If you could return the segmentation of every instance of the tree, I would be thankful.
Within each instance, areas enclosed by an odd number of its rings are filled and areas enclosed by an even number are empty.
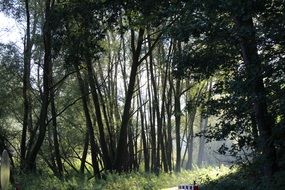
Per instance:
[[[175,36],[187,42],[190,38],[199,39],[188,43],[194,48],[189,48],[187,56],[180,60],[180,66],[179,70],[185,73],[190,70],[194,73],[202,73],[206,76],[210,76],[215,74],[224,75],[223,72],[227,73],[231,72],[234,77],[229,79],[224,78],[222,82],[217,83],[215,88],[217,92],[225,94],[224,89],[230,90],[233,96],[226,96],[219,99],[220,104],[216,100],[211,101],[216,103],[212,111],[216,109],[227,110],[226,114],[219,113],[222,119],[219,124],[224,127],[215,126],[217,129],[209,130],[208,137],[216,137],[216,139],[223,139],[226,135],[238,140],[238,145],[232,147],[233,153],[235,154],[244,147],[248,146],[254,149],[253,141],[250,135],[254,129],[255,122],[259,132],[257,148],[257,153],[262,153],[264,168],[263,172],[265,176],[270,176],[276,171],[277,165],[275,146],[272,140],[272,131],[275,125],[274,118],[268,107],[267,89],[264,84],[264,60],[258,51],[269,46],[259,42],[267,40],[262,37],[258,34],[267,27],[263,26],[264,20],[259,19],[258,15],[264,15],[273,8],[265,1],[260,2],[250,1],[227,1],[215,2],[205,1],[196,3],[194,7],[186,3],[186,8],[184,17],[178,23],[178,30],[184,30],[184,36]],[[244,106],[240,106],[242,98],[246,102]],[[236,110],[230,109],[234,102]],[[221,135],[213,131],[222,131]],[[254,113],[254,117],[250,117],[250,113]],[[249,114],[245,109],[252,110]],[[188,32],[183,29],[188,27]],[[257,19],[255,25],[253,19]],[[267,17],[268,21],[273,18]],[[243,80],[237,82],[238,78]],[[236,122],[232,122],[235,117]],[[237,53],[240,49],[241,54]],[[238,127],[234,127],[234,123]],[[237,131],[233,133],[230,131]],[[204,43],[207,47],[203,46]]]
[[[39,119],[37,124],[39,129],[39,133],[37,139],[34,143],[31,149],[27,154],[27,157],[25,161],[25,169],[29,171],[37,169],[36,168],[36,158],[43,142],[45,137],[47,124],[46,126],[46,124],[47,114],[49,102],[52,76],[52,57],[51,53],[52,47],[52,36],[51,21],[50,19],[54,4],[54,1],[46,0],[45,3],[45,22],[43,31],[44,45],[45,50],[43,70],[43,89],[42,102],[40,114]]]
[[[23,85],[23,89],[24,107],[24,111],[23,126],[21,142],[21,165],[22,169],[24,167],[24,163],[26,151],[26,142],[27,136],[26,138],[28,126],[30,129],[32,124],[31,111],[30,88],[30,71],[31,63],[30,65],[31,59],[31,49],[32,49],[30,33],[31,33],[30,28],[30,20],[29,1],[27,0],[25,2],[27,22],[26,37],[24,57],[24,68]]]
[[[124,171],[126,166],[125,167],[124,159],[125,155],[128,155],[126,147],[127,143],[127,131],[130,114],[131,102],[135,86],[136,77],[138,68],[141,62],[139,59],[142,46],[144,32],[144,28],[140,28],[139,31],[136,47],[135,46],[136,41],[135,40],[135,33],[133,30],[131,31],[132,39],[131,44],[132,42],[132,64],[130,77],[129,81],[128,86],[124,108],[121,125],[116,155],[115,168],[116,166],[117,171]]]
[[[82,101],[84,109],[84,113],[86,118],[86,124],[89,136],[90,143],[91,149],[91,153],[93,170],[94,176],[95,176],[100,179],[101,177],[98,161],[97,159],[98,153],[99,152],[97,143],[95,141],[94,131],[92,122],[91,117],[88,106],[88,102],[87,98],[88,92],[86,82],[84,85],[84,82],[81,76],[80,71],[77,64],[75,62],[74,65],[77,75],[79,85],[82,96]]]

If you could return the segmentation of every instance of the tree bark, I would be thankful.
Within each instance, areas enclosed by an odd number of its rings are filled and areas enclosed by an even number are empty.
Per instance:
[[[50,15],[53,7],[54,1],[50,0],[46,0],[45,3],[45,20],[43,32],[44,42],[45,56],[44,54],[43,76],[43,85],[42,104],[39,119],[37,124],[39,129],[38,137],[30,152],[27,156],[25,167],[26,170],[31,171],[36,169],[36,158],[39,152],[45,137],[46,131],[46,125],[47,113],[49,102],[51,82],[52,66],[51,56],[52,44],[52,37],[51,24]]]
[[[88,130],[90,143],[91,149],[91,155],[93,171],[94,176],[96,176],[99,180],[101,177],[101,176],[97,158],[99,151],[97,147],[95,139],[93,126],[89,110],[87,102],[88,102],[88,92],[87,87],[84,83],[84,81],[81,76],[78,66],[75,64],[74,63],[74,67],[76,71],[79,86],[82,96],[82,102],[85,116],[86,120],[87,130]]]
[[[26,16],[26,21],[27,19],[26,28],[26,39],[24,47],[24,65],[23,86],[23,90],[24,108],[23,127],[21,140],[20,151],[20,155],[21,169],[24,169],[25,164],[26,152],[27,131],[27,129],[32,127],[31,108],[30,90],[31,90],[30,80],[31,60],[31,52],[32,46],[30,34],[30,17],[29,4],[29,0],[25,0]]]
[[[140,28],[137,42],[137,46],[135,49],[134,43],[135,39],[134,35],[134,31],[132,31],[132,64],[128,87],[125,102],[120,131],[116,155],[115,167],[118,172],[124,171],[126,168],[123,166],[127,163],[124,163],[124,159],[125,155],[128,155],[127,148],[127,137],[128,125],[130,117],[130,113],[132,98],[134,91],[136,79],[137,71],[140,64],[139,59],[143,41],[144,29]]]
[[[155,77],[154,73],[153,60],[153,56],[151,51],[149,54],[149,65],[150,77],[153,90],[154,104],[154,109],[156,113],[157,131],[157,138],[158,140],[156,154],[156,166],[160,166],[161,160],[166,171],[168,169],[167,166],[166,160],[164,143],[162,127],[162,117],[161,115],[159,105],[160,107],[159,100],[159,92],[157,86],[158,86]],[[150,48],[152,46],[150,37],[148,34],[148,47]],[[155,172],[158,173],[159,173],[160,167],[158,167]],[[162,108],[164,108],[164,103],[162,99]],[[163,99],[164,99],[165,96],[163,94]]]
[[[80,169],[80,173],[83,174],[84,174],[84,172],[86,161],[88,151],[89,143],[89,133],[87,129],[86,131],[84,143],[84,146],[81,160]],[[86,126],[87,128],[89,127],[87,126]]]
[[[180,133],[181,115],[181,109],[180,98],[181,94],[180,79],[177,79],[176,83],[175,92],[175,103],[174,107],[175,119],[175,124],[176,142],[176,172],[180,172],[181,170],[181,144]]]
[[[101,145],[103,161],[106,168],[104,169],[108,170],[112,170],[112,165],[107,144],[105,138],[104,126],[102,118],[101,110],[100,106],[99,99],[96,87],[96,83],[94,79],[94,75],[92,69],[92,64],[89,56],[87,54],[86,58],[87,62],[86,62],[88,74],[88,78],[90,89],[91,87],[91,92],[93,100],[93,103],[95,107],[96,120],[98,125],[99,131],[100,147]]]
[[[53,141],[55,157],[57,168],[58,174],[58,176],[61,180],[63,177],[63,164],[61,158],[59,146],[59,142],[57,124],[57,116],[55,104],[55,99],[54,86],[51,91],[51,110],[52,116],[53,134]]]
[[[155,121],[155,113],[153,109],[154,109],[153,102],[153,96],[151,92],[152,92],[151,86],[149,80],[150,82],[150,70],[148,64],[146,64],[147,76],[147,90],[149,101],[149,118],[150,132],[151,150],[151,171],[156,173],[158,172],[158,168],[156,160],[157,160],[156,157],[156,138]]]
[[[144,162],[145,172],[149,172],[150,170],[149,161],[150,163],[149,157],[149,153],[147,144],[146,135],[145,126],[144,117],[143,106],[141,94],[141,91],[139,90],[138,100],[138,104],[140,108],[140,112],[141,128],[141,135],[143,147],[144,158]]]
[[[166,106],[167,120],[167,151],[166,151],[168,163],[169,169],[169,171],[171,171],[173,170],[172,163],[172,155],[173,147],[172,140],[173,142],[172,135],[172,124],[171,119],[173,110],[172,109],[172,97],[173,91],[171,86],[168,92],[168,98]]]
[[[276,153],[276,149],[271,138],[272,134],[272,130],[274,123],[272,117],[268,111],[266,95],[266,91],[264,86],[262,72],[262,67],[260,59],[258,55],[257,44],[255,35],[256,35],[255,29],[252,18],[248,12],[247,12],[242,15],[235,18],[236,24],[241,31],[248,31],[246,34],[241,32],[239,33],[240,41],[241,53],[246,66],[247,74],[247,80],[249,83],[249,87],[251,94],[250,101],[251,99],[253,104],[255,115],[256,121],[260,135],[258,141],[259,147],[262,151],[263,163],[263,171],[264,175],[269,177],[272,176],[277,169]]]

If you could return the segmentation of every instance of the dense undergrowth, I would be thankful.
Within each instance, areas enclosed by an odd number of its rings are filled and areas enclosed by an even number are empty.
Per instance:
[[[174,187],[180,184],[192,184],[195,180],[199,185],[201,190],[249,190],[266,189],[271,190],[284,188],[285,184],[283,179],[284,173],[279,173],[276,177],[274,183],[270,183],[266,180],[255,180],[254,176],[250,177],[248,172],[235,168],[230,168],[224,166],[220,167],[211,167],[200,169],[196,169],[192,171],[182,171],[181,173],[163,174],[157,176],[153,174],[139,173],[119,174],[107,174],[104,180],[95,180],[94,178],[90,179],[86,176],[84,177],[80,176],[67,178],[62,181],[55,177],[47,174],[27,175],[18,176],[16,180],[20,183],[21,189],[26,190],[95,190],[99,189],[108,190],[112,190],[116,189],[127,190],[160,189]]]
[[[192,171],[183,171],[180,173],[163,173],[158,176],[154,174],[148,174],[140,172],[134,172],[120,175],[116,174],[106,174],[105,179],[99,180],[93,179],[88,179],[89,176],[85,176],[85,177],[73,175],[73,177],[66,177],[66,179],[62,181],[52,175],[47,174],[47,173],[35,175],[21,175],[16,178],[20,185],[22,190],[83,190],[98,189],[110,190],[117,189],[128,190],[151,189],[160,189],[172,187],[176,186],[182,183],[191,183],[191,184],[195,181],[199,184],[205,183],[211,180],[215,180],[221,177],[230,174],[237,169],[230,169],[227,167],[223,166],[219,168],[217,167],[211,167],[200,169],[196,169]]]
[[[203,183],[201,189],[204,190],[285,190],[285,171],[280,171],[276,173],[275,174],[270,180],[267,178],[261,175],[260,171],[257,171],[255,167],[255,169],[251,168],[250,169],[246,168],[247,169],[243,168],[235,171],[236,172],[231,172],[221,177],[216,180],[208,180],[210,181]]]

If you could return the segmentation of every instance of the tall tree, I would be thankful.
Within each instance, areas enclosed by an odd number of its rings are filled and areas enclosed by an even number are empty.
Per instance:
[[[128,125],[130,117],[130,113],[132,97],[134,92],[135,85],[137,72],[139,66],[141,62],[139,58],[140,58],[140,55],[143,41],[143,37],[145,29],[141,28],[140,28],[138,33],[138,37],[136,41],[135,36],[135,31],[133,30],[131,31],[132,61],[131,72],[129,80],[127,92],[125,100],[124,110],[123,112],[121,125],[120,132],[117,149],[116,156],[115,166],[118,172],[119,171],[124,171],[126,168],[126,163],[124,163],[124,158],[127,154],[128,156],[127,147],[127,133]]]
[[[270,37],[264,35],[263,31],[269,29],[263,24],[269,21],[274,22],[274,16],[270,17],[266,14],[272,11],[272,4],[266,1],[227,1],[213,2],[205,0],[198,3],[193,6],[189,3],[184,4],[186,9],[182,18],[178,23],[178,30],[183,32],[183,35],[177,35],[175,37],[191,44],[196,44],[195,48],[188,48],[188,55],[180,60],[180,70],[184,74],[191,69],[196,74],[203,73],[205,78],[217,74],[224,77],[222,82],[216,84],[216,92],[225,94],[225,91],[231,92],[232,97],[228,96],[221,97],[219,101],[211,100],[216,104],[209,104],[213,112],[218,113],[221,122],[209,131],[208,135],[220,139],[236,134],[234,138],[237,138],[238,144],[234,146],[236,150],[245,146],[255,149],[253,139],[257,135],[250,135],[255,129],[250,127],[256,123],[260,136],[257,140],[258,141],[256,155],[260,155],[263,159],[263,175],[270,176],[277,170],[276,149],[272,135],[272,131],[278,121],[269,108],[268,103],[269,100],[267,90],[273,92],[271,88],[265,86],[266,74],[271,79],[271,74],[264,70],[265,66],[271,67],[272,60],[279,61],[273,56],[268,55],[266,49],[272,47],[266,42],[279,43],[280,41],[273,42]],[[233,77],[226,78],[224,73],[233,73]],[[229,130],[229,126],[233,126],[232,122],[235,117],[235,126]],[[201,39],[194,43],[188,39]],[[260,19],[259,15],[267,15],[266,18]],[[217,131],[223,131],[222,135],[218,135]],[[240,105],[244,99],[244,107]],[[276,4],[282,10],[285,8]],[[213,106],[220,112],[215,112]],[[271,57],[271,60],[265,58],[266,56]],[[238,132],[236,133],[230,133],[231,130]],[[278,24],[275,29],[281,26]],[[252,110],[250,113],[245,110]],[[274,27],[270,26],[272,31]],[[271,32],[270,36],[274,36]],[[233,149],[231,151],[237,153]]]
[[[235,21],[238,28],[240,32],[239,38],[239,42],[241,47],[241,53],[246,67],[247,73],[247,80],[250,81],[248,86],[252,89],[251,96],[254,108],[255,116],[260,134],[259,142],[259,146],[262,151],[264,158],[264,173],[266,176],[270,176],[277,170],[276,151],[274,144],[270,139],[272,135],[272,131],[274,126],[274,122],[272,117],[268,110],[268,106],[262,73],[261,62],[258,52],[256,40],[256,30],[253,23],[253,19],[251,15],[251,10],[253,9],[254,3],[250,1],[249,7],[249,11],[246,6],[244,13],[235,17]],[[247,30],[247,33],[242,32],[242,30]]]
[[[174,96],[175,102],[174,106],[175,120],[175,125],[176,143],[176,169],[175,167],[176,172],[180,172],[181,170],[181,140],[180,136],[181,130],[180,132],[181,118],[181,105],[180,101],[181,93],[181,83],[180,79],[178,79],[176,80],[175,91],[175,98]]]
[[[91,150],[91,154],[93,171],[94,176],[98,177],[96,178],[101,178],[101,176],[98,161],[97,159],[99,151],[98,149],[98,145],[96,143],[94,134],[94,130],[92,122],[90,113],[87,102],[88,102],[88,90],[87,85],[82,78],[78,65],[77,66],[75,62],[74,67],[76,71],[79,86],[82,96],[82,100],[84,111],[85,116],[86,120],[86,124],[88,132]]]
[[[42,102],[40,114],[39,119],[37,123],[39,129],[39,133],[38,134],[37,139],[33,145],[31,150],[28,152],[25,165],[25,169],[30,170],[35,170],[36,168],[36,158],[40,150],[42,144],[44,140],[46,132],[46,127],[47,127],[46,123],[48,107],[49,103],[52,75],[52,37],[51,18],[51,14],[53,10],[55,1],[50,0],[46,0],[45,3],[45,21],[43,31],[44,45],[45,53],[44,57],[43,74],[43,87]]]
[[[22,170],[24,168],[26,153],[27,130],[27,128],[32,128],[31,103],[31,86],[30,82],[31,64],[31,53],[32,47],[31,36],[30,21],[30,17],[29,0],[25,0],[26,18],[26,35],[24,49],[24,67],[23,86],[23,90],[24,108],[23,127],[21,141],[21,151],[20,155],[21,165]]]
[[[53,142],[54,152],[55,156],[57,173],[56,174],[58,177],[62,179],[63,177],[63,165],[60,152],[60,146],[58,130],[57,116],[57,112],[55,102],[55,91],[53,79],[52,80],[51,84],[52,88],[50,94],[51,113],[52,117],[52,130]]]

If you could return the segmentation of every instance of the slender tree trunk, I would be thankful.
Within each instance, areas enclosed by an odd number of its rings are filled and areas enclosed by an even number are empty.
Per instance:
[[[149,153],[147,144],[146,135],[145,126],[144,117],[143,106],[141,94],[141,91],[139,90],[138,100],[138,104],[140,108],[140,112],[141,128],[141,135],[143,147],[144,158],[144,162],[145,172],[149,172],[150,170],[149,161],[150,163],[149,157]]]
[[[116,143],[115,136],[114,122],[112,117],[116,114],[110,113],[110,117],[108,116],[107,105],[105,101],[104,100],[102,92],[100,90],[100,86],[94,74],[96,89],[98,89],[98,94],[100,99],[102,103],[101,103],[103,114],[109,137],[109,154],[107,158],[106,157],[107,162],[109,160],[111,165],[109,166],[113,167],[113,162],[111,161],[115,156],[115,147]],[[110,109],[108,110],[115,109],[111,107],[116,105],[109,105]],[[120,109],[116,108],[116,112],[119,112],[119,110]],[[115,119],[118,119],[116,117],[115,115]],[[108,146],[107,147],[108,149]]]
[[[169,170],[169,169],[166,150],[167,148],[166,143],[167,145],[166,131],[165,116],[165,109],[166,99],[167,83],[168,77],[169,63],[167,62],[165,66],[161,70],[161,87],[162,85],[161,92],[161,104],[160,120],[162,139],[161,143],[162,161],[164,168],[164,172],[168,172]],[[164,60],[165,56],[164,48],[161,43],[159,43],[158,50],[158,56],[159,64],[162,65],[164,64]]]
[[[167,99],[165,107],[166,107],[166,111],[167,119],[166,117],[167,123],[167,142],[166,144],[167,148],[166,155],[167,153],[167,158],[169,169],[169,171],[172,171],[173,169],[172,157],[173,145],[172,131],[173,127],[172,123],[172,119],[171,119],[173,111],[173,90],[174,92],[173,85],[173,78],[170,71],[170,66],[168,66],[168,72],[165,73],[169,76],[167,77],[166,77],[168,82],[167,82],[169,87],[167,90]],[[169,56],[171,52],[171,48],[169,51]],[[170,61],[170,59],[167,60]]]
[[[59,146],[59,142],[57,126],[57,116],[55,104],[55,98],[54,87],[51,91],[51,110],[52,116],[53,134],[53,138],[54,148],[55,158],[58,172],[58,176],[61,180],[63,177],[63,164],[61,158]]]
[[[186,169],[191,170],[193,169],[193,159],[194,143],[194,122],[196,114],[197,107],[196,109],[196,107],[192,109],[194,110],[190,112],[189,113],[189,122],[188,120],[189,124],[188,125],[189,129],[189,133],[187,145],[188,151],[187,150],[188,154],[188,160],[186,165]]]
[[[172,171],[172,149],[173,151],[172,144],[172,140],[173,142],[172,135],[172,124],[171,120],[172,114],[172,89],[171,86],[168,92],[168,102],[166,106],[167,111],[167,152],[169,171]]]
[[[84,143],[84,146],[82,155],[80,169],[80,173],[83,174],[84,172],[86,161],[88,151],[89,143],[89,133],[87,129],[86,131]],[[89,127],[87,126],[86,126],[87,128]]]
[[[93,171],[94,176],[95,176],[100,179],[101,178],[100,171],[98,163],[97,156],[99,152],[98,147],[96,144],[93,126],[90,114],[87,102],[88,102],[88,93],[87,86],[85,85],[80,73],[78,66],[75,64],[74,63],[74,67],[76,71],[79,86],[82,96],[82,102],[85,116],[86,120],[87,130],[88,130],[90,143],[91,149],[91,155]]]
[[[129,155],[128,164],[126,165],[129,171],[133,171],[134,167],[135,163],[134,165],[135,160],[134,155],[134,140],[133,142],[134,136],[133,123],[132,119],[130,122],[129,120],[128,133],[128,149]]]
[[[112,164],[110,159],[108,147],[105,138],[104,125],[103,123],[99,99],[96,87],[96,83],[94,79],[94,75],[92,69],[92,65],[90,57],[87,54],[86,59],[87,61],[86,66],[87,64],[88,77],[89,85],[91,89],[92,99],[93,97],[93,103],[95,107],[96,120],[98,125],[99,131],[100,147],[101,145],[103,161],[106,168],[106,170],[112,170]]]
[[[135,171],[139,171],[139,160],[141,153],[141,151],[138,151],[139,145],[138,146],[139,130],[139,103],[138,105],[137,103],[138,111],[137,109],[136,124],[134,130],[134,139],[133,137],[134,145],[134,169]],[[136,102],[138,103],[138,101]],[[137,98],[138,100],[138,97]]]
[[[149,102],[149,117],[150,131],[150,135],[151,153],[151,171],[153,172],[157,172],[158,168],[156,160],[156,139],[155,121],[155,113],[153,110],[153,104],[152,91],[150,83],[150,70],[148,64],[146,64],[147,76],[147,91]]]
[[[116,155],[116,159],[115,164],[116,170],[120,172],[125,170],[124,165],[127,163],[124,163],[124,156],[128,154],[127,151],[127,133],[128,125],[130,117],[130,110],[131,106],[132,98],[134,91],[136,79],[137,72],[140,62],[139,63],[139,58],[142,46],[143,41],[144,29],[140,29],[139,32],[137,44],[137,46],[135,49],[134,40],[135,42],[134,31],[132,31],[132,64],[130,77],[126,96],[124,110],[123,112],[121,125],[119,138]]]
[[[153,90],[154,104],[154,109],[156,113],[157,131],[157,138],[158,140],[156,154],[156,166],[159,166],[161,161],[160,157],[164,155],[164,147],[162,129],[162,123],[160,111],[159,106],[160,105],[159,102],[158,91],[155,76],[154,74],[153,59],[152,53],[150,53],[149,60],[149,65],[151,82]],[[148,46],[151,47],[151,40],[148,34]],[[159,172],[160,167],[158,167],[156,172],[156,173],[160,173]]]
[[[27,156],[25,169],[29,171],[37,169],[36,168],[36,158],[39,152],[45,137],[46,131],[46,123],[47,113],[49,102],[50,93],[51,85],[52,63],[51,58],[52,40],[52,36],[50,16],[53,6],[54,2],[51,0],[46,0],[45,3],[46,3],[45,10],[45,22],[43,31],[44,41],[44,45],[45,53],[44,57],[43,74],[43,85],[42,104],[39,118],[38,123],[39,130],[38,137],[30,152]]]
[[[175,124],[176,142],[176,172],[180,172],[181,170],[181,143],[180,134],[181,116],[181,109],[180,98],[181,92],[180,79],[177,79],[176,84],[175,90],[176,88],[175,95],[175,103],[174,107],[175,117]]]
[[[26,151],[27,131],[28,128],[31,128],[32,123],[31,112],[31,105],[30,92],[31,88],[30,81],[30,77],[31,57],[31,50],[32,46],[30,34],[30,17],[29,4],[29,0],[26,0],[25,2],[27,26],[26,27],[26,39],[24,47],[24,67],[23,86],[23,90],[24,108],[23,127],[21,140],[20,157],[21,165],[21,169],[24,169],[25,163]]]

